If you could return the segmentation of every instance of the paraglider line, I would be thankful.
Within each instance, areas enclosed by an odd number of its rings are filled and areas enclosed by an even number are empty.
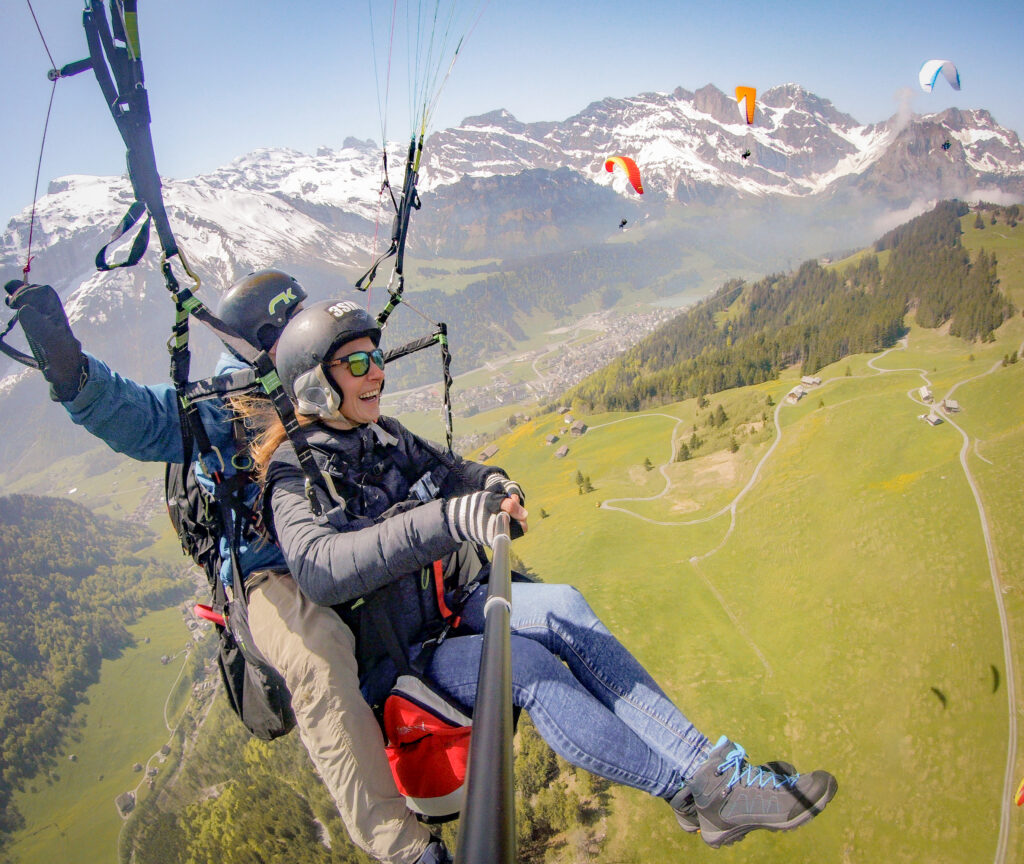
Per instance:
[[[30,13],[31,14],[44,48],[50,61],[52,69],[57,66],[49,49],[36,15],[32,6],[31,0],[26,0]]]
[[[34,185],[33,190],[33,199],[27,243],[26,262],[22,270],[26,283],[31,269],[32,254],[31,254],[38,196],[38,190],[42,163],[48,129],[57,83],[59,76],[53,78],[40,146]],[[40,37],[42,44],[51,64],[51,68],[56,68],[56,64],[50,51],[30,0],[26,0],[30,12]]]

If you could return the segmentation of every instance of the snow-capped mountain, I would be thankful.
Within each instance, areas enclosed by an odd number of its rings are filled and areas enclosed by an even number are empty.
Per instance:
[[[1001,127],[985,110],[955,110],[922,116],[898,114],[884,123],[863,125],[797,84],[787,84],[761,93],[752,126],[741,118],[734,99],[713,86],[598,101],[562,122],[522,123],[503,109],[466,119],[457,127],[436,132],[427,140],[418,185],[424,206],[413,218],[408,252],[416,259],[461,259],[470,275],[474,259],[516,260],[595,247],[607,248],[629,278],[616,271],[614,289],[680,285],[740,272],[757,273],[814,255],[871,241],[880,231],[876,220],[891,210],[909,217],[942,197],[1024,201],[1024,150],[1016,133]],[[256,150],[211,173],[188,179],[164,179],[165,204],[177,238],[211,300],[240,274],[271,265],[290,271],[317,297],[346,291],[390,238],[390,196],[382,188],[381,157],[375,142],[347,139],[340,149],[322,148],[312,155],[284,149]],[[150,349],[165,342],[169,304],[153,251],[136,268],[96,274],[91,262],[134,197],[126,178],[77,176],[55,180],[37,204],[31,277],[56,286],[84,343],[126,372],[159,380],[166,374],[164,352]],[[27,255],[29,209],[11,219],[0,241],[0,264],[5,280],[18,275]],[[605,160],[616,153],[634,158],[643,174],[644,196],[637,196],[621,172],[605,172]],[[606,257],[595,271],[572,270],[583,291],[602,291],[609,265]],[[390,182],[398,195],[408,141],[389,144]],[[7,407],[20,374],[0,381],[0,398]],[[646,266],[624,267],[623,250],[631,251]],[[702,256],[701,273],[682,262],[688,254]],[[623,220],[640,229],[633,235],[620,232]]]
[[[650,93],[627,99],[606,99],[561,123],[522,124],[504,110],[465,120],[461,126],[434,134],[427,152],[423,189],[432,189],[464,178],[515,173],[530,168],[570,168],[599,184],[611,184],[626,195],[626,180],[604,173],[606,156],[621,153],[633,157],[643,173],[645,194],[680,202],[732,192],[741,196],[812,196],[825,192],[843,178],[866,175],[892,148],[911,138],[917,141],[913,176],[956,173],[965,178],[961,195],[990,188],[1024,195],[1024,150],[1016,133],[999,127],[987,111],[951,111],[902,121],[897,115],[885,123],[863,126],[825,100],[792,83],[766,91],[760,99],[754,124],[749,127],[739,115],[735,101],[710,84],[693,94],[680,88],[670,93]],[[930,147],[931,130],[941,129],[945,137]],[[958,152],[942,149],[945,138],[956,142]]]

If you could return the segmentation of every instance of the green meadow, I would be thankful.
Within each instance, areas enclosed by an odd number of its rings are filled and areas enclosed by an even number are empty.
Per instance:
[[[977,504],[960,458],[965,455],[992,533],[1000,598],[1006,607],[1011,658],[1020,658],[1024,624],[1024,501],[1024,363],[1003,367],[999,360],[1024,342],[1024,323],[1019,314],[999,330],[996,343],[970,345],[939,332],[911,328],[906,346],[879,356],[849,357],[819,373],[823,382],[798,403],[769,409],[769,428],[740,433],[735,454],[714,441],[687,463],[670,462],[677,446],[721,401],[732,425],[771,395],[776,405],[795,382],[792,378],[712,396],[703,412],[692,400],[632,415],[586,416],[587,434],[574,439],[557,413],[538,417],[499,439],[495,459],[526,488],[531,529],[512,549],[545,580],[573,582],[696,724],[713,738],[725,733],[744,745],[754,760],[787,759],[803,769],[827,768],[839,779],[839,795],[820,818],[791,835],[755,833],[733,848],[714,852],[678,830],[666,806],[632,790],[616,789],[602,862],[739,861],[971,862],[994,859],[1004,807],[1009,807],[1008,860],[1024,861],[1021,811],[1006,802],[1009,711],[1021,714],[1021,698],[1008,705],[1008,675],[1018,695],[1024,685],[1017,659],[1007,668],[999,610]],[[927,378],[938,402],[952,390],[964,410],[934,428],[919,418],[930,409],[913,399]],[[1018,745],[1010,795],[1024,773]],[[576,472],[589,478],[595,491],[580,495]],[[561,460],[553,452],[564,442],[570,450]],[[557,445],[543,443],[549,433],[561,436]]]
[[[122,822],[114,800],[125,791],[138,789],[139,796],[146,796],[145,773],[132,770],[135,762],[164,771],[174,762],[175,751],[163,762],[153,757],[166,742],[178,749],[164,720],[174,727],[187,700],[188,685],[178,680],[184,660],[183,649],[191,641],[177,606],[148,614],[129,628],[136,640],[119,658],[103,662],[99,681],[86,692],[86,702],[76,710],[76,730],[64,748],[49,780],[39,775],[16,798],[16,805],[26,819],[26,828],[12,835],[11,858],[21,864],[51,864],[55,862],[114,862]],[[162,654],[175,658],[164,666],[160,661]]]

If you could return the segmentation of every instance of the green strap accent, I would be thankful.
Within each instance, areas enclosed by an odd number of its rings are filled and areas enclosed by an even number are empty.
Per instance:
[[[272,370],[265,375],[257,379],[260,384],[268,395],[277,389],[283,386],[276,370]]]

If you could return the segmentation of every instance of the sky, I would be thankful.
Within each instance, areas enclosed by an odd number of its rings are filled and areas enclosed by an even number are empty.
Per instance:
[[[346,138],[406,140],[411,132],[411,100],[406,94],[417,54],[415,42],[403,33],[406,24],[455,7],[455,28],[466,37],[432,115],[433,130],[457,125],[465,118],[503,107],[524,122],[565,120],[599,99],[683,88],[692,91],[710,83],[731,94],[738,83],[764,89],[793,81],[863,123],[883,122],[906,102],[918,114],[952,107],[989,109],[998,123],[1024,135],[1024,19],[1018,2],[859,2],[855,3],[652,0],[424,0],[422,9],[410,0],[139,0],[140,35],[158,167],[165,178],[186,178],[212,170],[260,147],[284,146],[312,154],[319,145],[339,149]],[[0,6],[3,159],[0,177],[1,224],[31,203],[49,101],[54,97],[40,169],[39,195],[53,178],[71,174],[117,175],[124,172],[124,148],[91,72],[49,83],[50,55],[58,66],[88,56],[81,21],[81,0],[23,0],[5,0]],[[930,95],[917,85],[917,71],[928,58],[950,59],[959,67],[963,88],[956,93],[942,79]],[[49,57],[33,19],[33,9],[49,51]],[[390,51],[391,18],[399,9]]]

